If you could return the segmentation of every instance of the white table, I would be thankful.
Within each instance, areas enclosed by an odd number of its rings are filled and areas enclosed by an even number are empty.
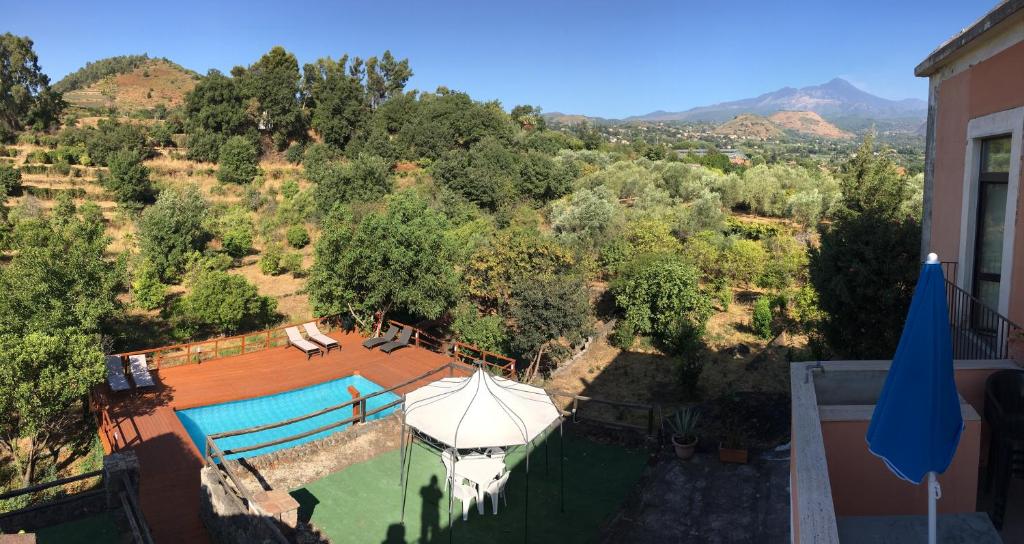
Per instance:
[[[500,458],[494,458],[483,456],[469,456],[458,459],[455,463],[453,469],[456,480],[463,478],[467,479],[477,487],[477,503],[478,511],[482,516],[484,508],[484,495],[488,485],[503,473],[505,469],[504,459]]]

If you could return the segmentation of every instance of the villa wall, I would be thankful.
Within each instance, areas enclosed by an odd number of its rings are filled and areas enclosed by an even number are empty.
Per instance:
[[[961,221],[968,123],[972,119],[1024,105],[1024,43],[1020,42],[936,84],[935,98],[937,105],[932,203],[931,240],[930,249],[938,253],[941,259],[947,261],[959,260]],[[1020,285],[1024,278],[1024,236],[1016,235],[1014,242],[1014,254],[1012,286]],[[1018,323],[1024,321],[1024,297],[1014,291],[1010,296],[1009,318]],[[1020,192],[1017,204],[1018,210],[1024,199],[1024,191]],[[1016,228],[1018,234],[1024,229],[1018,220]]]

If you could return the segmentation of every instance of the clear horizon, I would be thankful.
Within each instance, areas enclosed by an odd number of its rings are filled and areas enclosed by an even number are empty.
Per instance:
[[[927,98],[927,81],[913,77],[913,68],[937,46],[995,6],[951,1],[897,3],[874,1],[826,6],[803,0],[776,7],[744,1],[711,5],[644,0],[624,9],[616,2],[567,2],[552,6],[533,0],[511,6],[457,2],[425,4],[398,2],[384,14],[365,2],[342,5],[299,2],[285,5],[268,1],[204,4],[189,0],[166,10],[163,5],[114,2],[102,5],[61,2],[55,7],[20,3],[7,6],[1,31],[32,37],[42,67],[54,82],[91,61],[112,56],[143,53],[166,58],[198,72],[250,64],[276,44],[294,53],[301,64],[326,56],[357,55],[366,58],[390,49],[398,58],[408,57],[415,74],[408,87],[430,91],[441,85],[467,92],[477,100],[499,100],[507,109],[518,104],[540,105],[544,111],[621,118],[659,110],[674,111],[755,96],[781,88],[817,85],[839,77],[870,93],[889,99]]]

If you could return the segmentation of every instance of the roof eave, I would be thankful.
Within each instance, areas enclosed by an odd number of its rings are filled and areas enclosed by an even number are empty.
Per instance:
[[[1024,0],[1005,0],[976,22],[941,45],[916,67],[914,72],[916,77],[927,77],[938,71],[948,60],[985,33],[1020,11],[1024,8]]]

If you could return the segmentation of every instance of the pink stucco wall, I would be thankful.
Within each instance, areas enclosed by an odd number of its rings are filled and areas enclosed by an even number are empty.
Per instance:
[[[931,250],[936,251],[943,260],[959,260],[960,226],[968,121],[978,117],[1024,105],[1024,41],[1003,51],[942,82],[938,87],[937,98],[931,239]],[[1017,222],[1014,252],[1015,257],[1008,317],[1018,323],[1024,321],[1024,297],[1018,287],[1024,279],[1024,237],[1021,233],[1022,225]],[[1019,196],[1024,199],[1024,190]]]

